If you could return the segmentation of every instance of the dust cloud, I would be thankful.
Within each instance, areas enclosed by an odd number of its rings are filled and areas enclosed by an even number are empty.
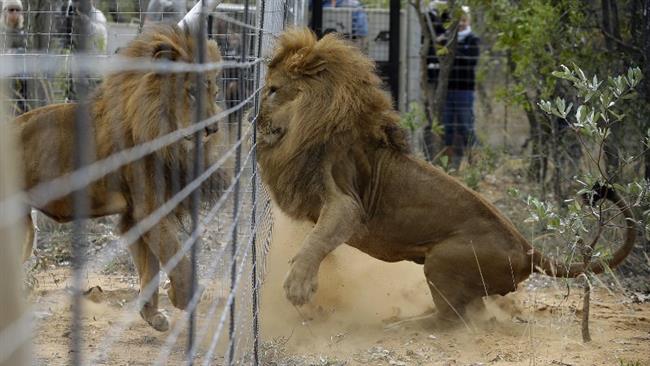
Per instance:
[[[288,262],[299,249],[303,239],[312,227],[310,223],[297,223],[274,209],[274,230],[271,250],[267,259],[268,272],[262,292],[261,307],[262,336],[266,341],[282,337],[288,338],[287,347],[297,352],[317,352],[313,347],[324,344],[330,347],[364,347],[372,344],[385,333],[385,325],[401,319],[433,311],[434,307],[424,277],[422,266],[410,262],[386,263],[375,259],[347,245],[343,245],[330,254],[322,264],[319,273],[319,289],[310,304],[296,308],[286,299],[282,285],[289,268]],[[336,343],[344,337],[344,342]]]

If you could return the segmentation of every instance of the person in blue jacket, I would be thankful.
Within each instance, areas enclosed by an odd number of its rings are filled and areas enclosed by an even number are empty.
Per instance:
[[[365,10],[359,0],[323,0],[323,8],[352,8],[352,14],[350,36],[350,40],[358,46],[364,53],[368,54],[368,44],[369,46],[368,35],[369,31],[368,26],[368,18]]]

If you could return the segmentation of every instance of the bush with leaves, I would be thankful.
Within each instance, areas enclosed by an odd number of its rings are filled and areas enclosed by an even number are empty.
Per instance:
[[[608,259],[613,252],[607,243],[620,242],[619,233],[622,218],[617,207],[608,207],[604,200],[592,205],[596,191],[593,187],[603,187],[614,190],[629,198],[629,205],[637,209],[648,204],[648,182],[639,178],[626,184],[621,183],[613,173],[604,168],[605,146],[614,126],[624,122],[626,116],[622,111],[624,101],[635,97],[635,88],[643,77],[639,68],[630,68],[626,74],[601,80],[596,76],[588,77],[583,70],[576,66],[569,68],[563,65],[561,71],[552,72],[554,76],[569,83],[577,103],[569,103],[560,97],[550,100],[542,100],[537,104],[547,115],[556,117],[565,121],[580,143],[589,165],[584,172],[577,171],[572,178],[577,184],[575,198],[569,200],[561,207],[536,197],[527,197],[526,202],[530,211],[530,216],[526,221],[534,224],[549,234],[553,234],[569,246],[568,254],[570,258],[577,256],[582,258],[586,269],[592,261]],[[585,289],[583,315],[583,341],[590,341],[588,326],[590,282],[588,273],[584,273]],[[623,158],[623,164],[630,164],[644,155],[634,155]],[[642,142],[647,149],[650,141],[650,130]]]

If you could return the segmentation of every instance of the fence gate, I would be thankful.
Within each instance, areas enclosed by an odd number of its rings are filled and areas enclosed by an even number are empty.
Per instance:
[[[5,0],[7,12],[19,16],[0,32],[0,231],[4,242],[0,243],[0,366],[51,365],[202,365],[261,364],[258,318],[258,300],[272,228],[270,201],[257,176],[255,132],[265,65],[262,60],[285,27],[303,23],[303,0],[236,0],[216,5],[216,1],[64,0]],[[147,28],[147,23],[176,24],[189,32],[169,34],[171,27]],[[26,263],[20,268],[20,252],[33,242],[34,253],[26,252]],[[210,39],[217,43],[223,60],[217,60]],[[23,240],[24,233],[35,233],[34,240]],[[34,132],[35,140],[24,137]],[[28,293],[27,305],[21,293]],[[130,43],[137,37],[145,42]]]

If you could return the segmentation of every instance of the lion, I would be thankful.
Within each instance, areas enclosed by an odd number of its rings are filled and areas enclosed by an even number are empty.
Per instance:
[[[198,95],[195,80],[196,72],[172,73],[148,71],[122,71],[107,76],[85,103],[89,116],[89,138],[87,150],[95,153],[87,158],[90,162],[100,160],[124,150],[150,141],[193,123]],[[87,186],[88,202],[87,219],[117,214],[121,215],[119,229],[123,234],[153,212],[191,181],[194,161],[194,142],[191,135],[110,173]],[[15,124],[19,130],[26,190],[73,171],[75,127],[75,117],[82,105],[77,103],[51,105],[36,109],[17,118]],[[157,281],[161,264],[167,263],[181,248],[177,235],[180,230],[181,220],[189,211],[189,199],[186,199],[128,248],[138,271],[141,289],[152,281]],[[176,25],[163,24],[148,27],[118,53],[122,56],[139,60],[194,62],[197,46],[193,33]],[[168,273],[171,285],[168,291],[170,302],[179,309],[185,309],[191,299],[191,263],[185,254],[176,267]],[[27,204],[59,222],[70,222],[75,215],[71,194],[43,204],[37,204],[38,197],[29,197]],[[158,308],[158,287],[151,297],[146,300],[141,311],[141,317],[157,331],[166,331],[169,327],[168,319]],[[216,104],[218,71],[205,72],[203,116],[213,116],[221,110]],[[218,169],[201,185],[201,197],[208,204],[214,201],[225,188],[228,174]],[[205,167],[216,160],[218,136],[218,129],[214,123],[201,132]],[[222,57],[215,41],[207,41],[207,62],[220,62]],[[31,255],[35,232],[30,227],[24,247],[24,260]],[[28,227],[32,226],[31,217],[27,215]]]
[[[481,298],[490,295],[506,295],[535,271],[561,277],[575,277],[587,270],[598,273],[621,262],[633,248],[636,234],[633,214],[615,190],[600,188],[596,199],[605,198],[615,203],[626,219],[626,237],[623,244],[606,263],[594,262],[587,268],[578,262],[565,267],[536,250],[492,204],[440,169],[414,157],[410,152],[406,134],[399,124],[399,115],[393,108],[389,94],[383,90],[373,63],[351,44],[330,33],[319,40],[308,29],[293,29],[281,35],[269,64],[264,87],[258,129],[258,158],[261,176],[277,206],[292,219],[312,221],[315,225],[294,257],[283,286],[288,300],[298,306],[309,302],[316,290],[319,267],[324,258],[343,242],[373,257],[387,262],[412,261],[422,265],[437,312],[437,324],[457,324],[471,302],[482,306]]]

